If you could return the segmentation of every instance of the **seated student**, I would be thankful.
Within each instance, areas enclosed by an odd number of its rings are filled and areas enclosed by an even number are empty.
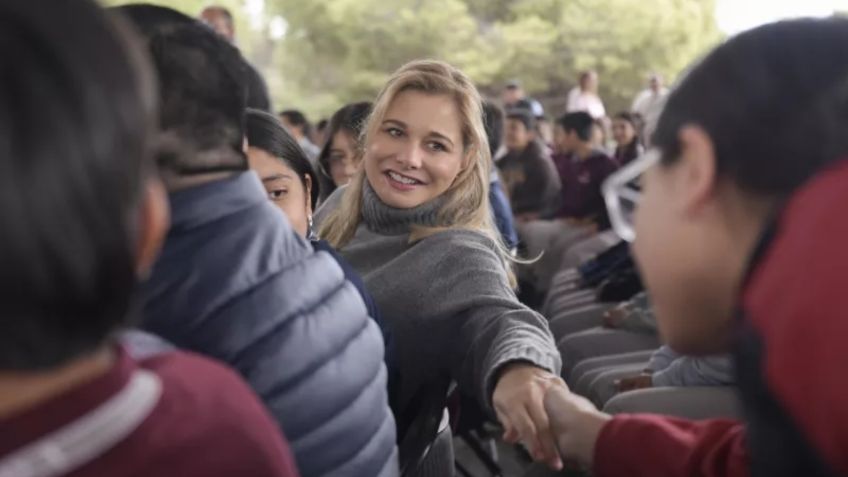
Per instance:
[[[594,146],[592,136],[595,122],[587,112],[567,113],[557,121],[555,131],[555,161],[562,187],[559,208],[553,221],[535,221],[519,226],[519,234],[527,247],[527,256],[542,258],[530,266],[537,290],[543,292],[548,290],[554,274],[560,269],[564,256],[572,246],[609,227],[601,186],[606,178],[618,168],[616,162]]]
[[[613,157],[619,166],[627,165],[641,155],[644,151],[637,133],[637,121],[633,114],[626,112],[620,112],[614,116],[612,128],[616,147]]]
[[[316,251],[324,251],[333,256],[345,272],[345,277],[357,288],[367,307],[369,316],[382,325],[381,316],[372,296],[367,290],[361,278],[349,264],[325,241],[318,239],[313,227],[313,213],[319,194],[319,182],[316,174],[301,148],[274,115],[250,108],[246,113],[245,133],[248,143],[247,155],[250,168],[258,174],[269,198],[286,216],[295,231],[308,241]]]
[[[396,347],[400,378],[399,409],[406,409],[417,395],[445,377],[455,378],[461,390],[502,422],[507,440],[526,442],[533,456],[555,467],[562,467],[548,439],[546,416],[541,411],[541,398],[548,386],[556,384],[560,361],[543,317],[519,303],[513,291],[508,252],[501,243],[488,203],[490,157],[479,94],[467,76],[448,64],[435,61],[414,61],[400,68],[388,81],[377,100],[365,130],[363,168],[345,189],[336,191],[320,212],[321,234],[360,272],[388,321]]]
[[[592,146],[591,138],[593,122],[587,112],[568,113],[558,120],[555,132],[557,148],[566,154],[566,159],[556,162],[562,185],[562,201],[557,216],[572,225],[588,226],[602,231],[610,227],[601,190],[601,186],[608,176],[617,169],[617,164],[605,153]]]
[[[493,167],[490,176],[489,202],[493,212],[496,225],[506,246],[510,250],[515,250],[518,244],[518,238],[513,219],[513,213],[508,198],[505,193],[497,169]],[[486,130],[490,153],[493,158],[502,145],[505,116],[503,109],[492,101],[483,101],[484,126]]]
[[[747,476],[848,476],[848,387],[844,378],[848,370],[848,321],[843,310],[848,264],[848,222],[841,220],[848,197],[847,82],[848,72],[848,19],[837,18],[781,21],[741,33],[718,47],[688,73],[668,100],[652,138],[653,150],[611,179],[610,203],[616,205],[622,186],[641,176],[642,193],[633,226],[625,216],[613,215],[619,234],[635,239],[634,252],[651,294],[661,332],[671,348],[692,355],[732,351],[745,422],[726,420],[689,421],[652,415],[605,415],[581,398],[558,386],[545,401],[564,456],[591,465],[594,476]]]
[[[0,226],[3,231],[0,249],[0,305],[4,309],[0,326],[0,475],[18,477],[51,475],[81,477],[159,475],[202,476],[297,476],[293,461],[277,427],[255,395],[235,373],[217,363],[192,354],[163,349],[142,354],[122,345],[115,336],[132,322],[137,280],[150,272],[167,228],[168,208],[163,186],[156,177],[153,157],[155,90],[149,64],[141,57],[128,31],[112,22],[95,3],[87,0],[8,0],[0,3],[0,18],[16,20],[0,30],[0,69],[5,72],[0,90]]]
[[[361,156],[359,144],[363,127],[371,111],[371,103],[366,102],[348,104],[337,111],[331,118],[325,133],[327,139],[317,158],[321,193],[320,202],[324,201],[339,187],[348,184],[358,170]]]
[[[501,174],[507,194],[510,198],[512,210],[518,223],[545,217],[556,211],[559,205],[560,182],[554,166],[543,145],[536,137],[536,121],[531,112],[524,109],[516,109],[508,112],[506,121],[505,142],[508,152],[497,164]]]
[[[118,8],[148,32],[147,42],[159,75],[162,137],[180,140],[182,151],[160,161],[160,172],[167,182],[173,221],[162,254],[144,288],[143,327],[178,346],[219,358],[243,374],[287,433],[300,471],[307,476],[340,475],[397,475],[395,425],[388,405],[383,341],[377,325],[368,318],[363,301],[353,285],[346,281],[339,265],[329,255],[315,252],[270,202],[256,174],[249,170],[244,151],[243,121],[245,100],[242,59],[236,50],[194,19],[168,20],[177,12],[161,7],[138,5]]]
[[[582,368],[582,373],[573,388],[574,392],[589,399],[606,412],[653,412],[681,417],[696,418],[740,417],[739,401],[735,395],[734,380],[731,358],[728,354],[721,354],[705,356],[683,356],[674,352],[666,345],[654,351],[624,353],[583,360],[577,368]]]

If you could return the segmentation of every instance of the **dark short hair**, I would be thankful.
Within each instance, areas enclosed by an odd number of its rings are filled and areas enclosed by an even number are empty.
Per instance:
[[[318,157],[318,162],[321,169],[319,176],[321,181],[322,199],[327,198],[337,188],[330,175],[330,166],[329,162],[333,137],[337,132],[342,131],[349,133],[356,142],[360,143],[362,133],[373,106],[370,102],[358,102],[349,104],[336,111],[331,118],[327,127],[325,143]]]
[[[592,116],[585,112],[575,112],[565,114],[557,120],[557,124],[566,132],[574,131],[581,141],[590,141],[592,137],[592,130],[594,123]]]
[[[280,160],[297,174],[305,190],[306,186],[306,177],[310,178],[312,184],[310,201],[313,209],[316,207],[320,192],[320,186],[315,172],[302,149],[292,136],[288,133],[276,116],[261,110],[248,109],[246,116],[246,135],[249,145],[263,150]]]
[[[304,113],[298,110],[288,109],[289,110],[284,110],[279,113],[279,116],[286,118],[291,125],[301,127],[307,128],[309,123]]]
[[[834,18],[825,19],[802,19],[769,24],[740,34],[718,47],[689,72],[669,97],[652,138],[652,144],[662,151],[664,164],[676,163],[680,155],[679,129],[686,124],[698,125],[704,129],[714,144],[718,174],[733,181],[740,187],[750,192],[767,196],[785,197],[825,166],[848,157],[848,59],[848,19]]]
[[[179,154],[162,155],[159,166],[181,175],[186,175],[225,171],[242,171],[247,169],[247,161],[242,151],[243,135],[243,121],[247,95],[247,66],[237,49],[200,22],[162,7],[146,5],[131,5],[114,9],[126,15],[145,34],[150,53],[159,78],[160,104],[160,126],[165,136],[178,139],[183,149]],[[139,8],[144,12],[144,16],[136,14]]]
[[[623,120],[631,124],[634,128],[638,128],[638,115],[627,111],[619,112],[613,116],[613,119]]]
[[[12,0],[0,2],[0,18],[7,19],[0,31],[0,70],[4,71],[0,89],[0,203],[0,300],[4,309],[0,318],[0,369],[21,371],[50,370],[99,349],[116,330],[128,324],[136,282],[135,237],[143,184],[153,169],[151,147],[155,125],[155,81],[132,37],[91,0]]]
[[[515,120],[521,122],[525,127],[529,131],[534,131],[536,128],[536,119],[531,110],[524,108],[514,108],[507,111],[506,118],[510,120]]]
[[[493,158],[502,145],[504,128],[505,116],[504,110],[497,104],[492,101],[486,100],[482,103],[483,115],[483,120],[488,140],[491,155]]]

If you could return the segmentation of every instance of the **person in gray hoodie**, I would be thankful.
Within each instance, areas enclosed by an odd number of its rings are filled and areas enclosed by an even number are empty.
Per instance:
[[[345,476],[394,476],[398,474],[394,419],[388,405],[383,340],[379,328],[368,316],[361,296],[329,253],[317,253],[293,231],[284,215],[271,203],[257,175],[249,169],[244,150],[243,118],[246,106],[243,60],[235,49],[202,24],[169,9],[144,5],[117,8],[143,32],[159,77],[161,140],[174,142],[159,160],[160,173],[168,188],[173,220],[161,254],[143,290],[143,329],[163,337],[175,345],[216,358],[237,370],[258,394],[287,435],[302,477]]]

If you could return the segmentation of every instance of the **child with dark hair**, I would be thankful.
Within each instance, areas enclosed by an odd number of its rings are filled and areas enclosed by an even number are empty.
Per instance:
[[[842,219],[848,196],[848,49],[848,19],[794,20],[766,25],[740,34],[715,49],[686,75],[669,97],[651,141],[652,150],[611,177],[604,189],[616,233],[633,242],[634,256],[652,300],[662,337],[675,351],[693,356],[731,351],[745,420],[692,421],[645,414],[608,416],[561,386],[547,396],[547,407],[564,456],[592,466],[594,476],[848,476],[848,348],[843,344],[848,333],[844,302],[848,264],[848,222]],[[638,203],[635,213],[624,204]]]
[[[626,112],[620,112],[614,116],[612,128],[613,132],[613,137],[616,142],[616,146],[614,158],[620,166],[626,165],[634,160],[641,155],[644,151],[639,138],[638,132],[640,128],[639,119],[635,114]]]
[[[244,375],[286,433],[301,472],[305,475],[370,475],[390,477],[398,474],[395,427],[388,401],[383,339],[379,328],[369,317],[361,296],[346,280],[339,264],[327,253],[316,253],[271,203],[257,175],[249,170],[244,148],[245,83],[243,59],[229,43],[195,20],[175,23],[161,16],[141,22],[160,82],[162,137],[178,137],[184,144],[175,169],[164,163],[160,169],[167,180],[173,223],[152,274],[143,287],[143,328],[179,346],[221,359]],[[131,6],[116,9],[121,12],[141,7]],[[165,7],[153,7],[159,11],[172,12]]]
[[[168,202],[153,159],[156,101],[153,75],[130,33],[89,0],[6,0],[0,3],[0,18],[13,20],[0,29],[0,69],[5,77],[0,88],[0,220],[0,306],[0,476],[112,476],[167,475],[224,477],[233,475],[296,476],[296,468],[274,420],[242,380],[229,369],[197,355],[179,352],[152,336],[133,332],[134,338],[118,338],[135,320],[138,281],[151,273],[168,226]]]
[[[562,187],[558,209],[551,220],[532,221],[519,226],[519,234],[527,249],[528,256],[541,258],[527,267],[537,292],[542,293],[548,290],[554,274],[559,270],[570,247],[608,228],[609,224],[601,190],[602,182],[617,168],[617,164],[602,151],[595,147],[593,134],[596,122],[587,112],[567,113],[556,121],[554,136],[555,155],[554,160]]]
[[[321,202],[330,196],[336,189],[349,183],[359,168],[361,153],[359,146],[363,127],[371,111],[372,106],[370,102],[360,102],[346,105],[334,113],[327,126],[324,134],[326,140],[317,160],[320,172],[321,190]]]
[[[285,214],[296,232],[310,241],[315,250],[330,253],[343,269],[348,280],[356,286],[368,308],[369,316],[377,322],[386,333],[377,306],[358,274],[328,243],[319,239],[313,227],[313,212],[316,208],[320,190],[316,174],[301,148],[274,115],[262,111],[248,109],[246,116],[246,137],[249,145],[247,153],[250,166],[259,176],[271,201]]]
[[[505,142],[508,152],[497,164],[503,178],[505,188],[510,199],[513,212],[518,222],[525,222],[548,216],[554,213],[558,207],[560,184],[555,168],[543,145],[536,137],[536,120],[531,111],[524,109],[517,109],[506,112]]]
[[[600,186],[608,176],[617,169],[616,163],[605,153],[594,146],[592,139],[592,134],[595,123],[589,114],[584,112],[567,113],[557,121],[555,132],[555,145],[560,154],[557,161],[557,167],[562,185],[562,201],[557,216],[572,224],[593,226],[600,230],[608,229],[609,225]]]

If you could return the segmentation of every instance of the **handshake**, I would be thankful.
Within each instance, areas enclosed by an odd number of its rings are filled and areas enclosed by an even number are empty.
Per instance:
[[[611,417],[600,411],[588,400],[571,392],[564,383],[548,388],[544,401],[545,409],[550,421],[550,428],[558,450],[563,459],[585,466],[591,466],[594,456],[595,444],[602,428]]]

